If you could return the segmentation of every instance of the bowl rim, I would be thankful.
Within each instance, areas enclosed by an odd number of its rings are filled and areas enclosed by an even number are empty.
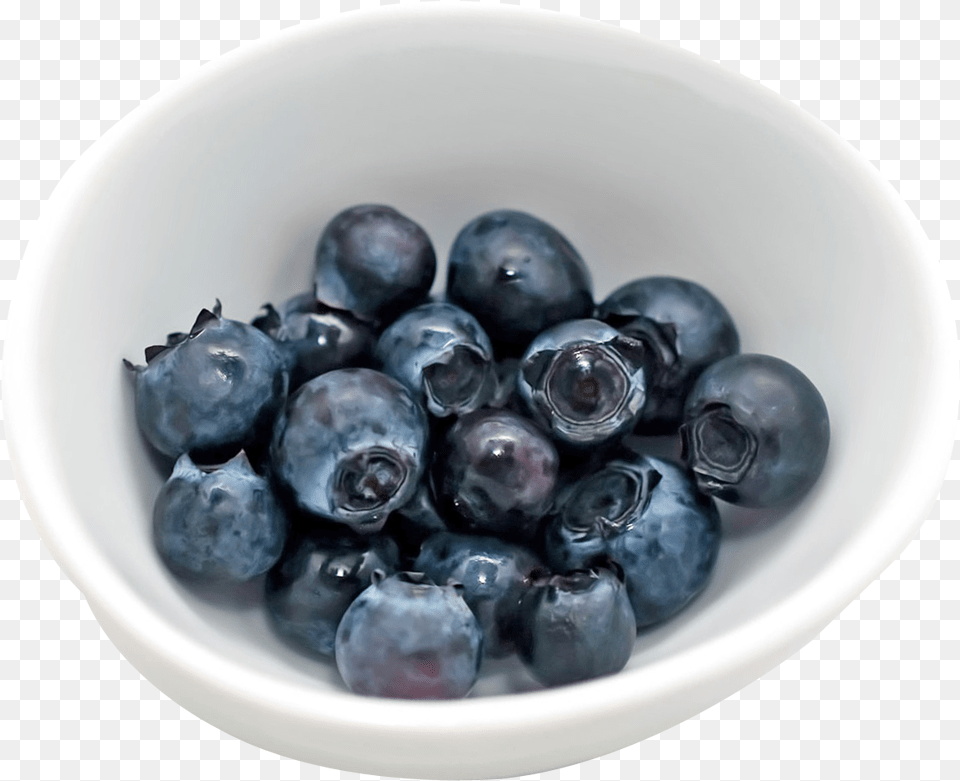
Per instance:
[[[106,132],[67,172],[45,207],[36,234],[25,255],[11,308],[4,374],[7,434],[14,471],[25,506],[52,555],[103,620],[122,627],[182,675],[207,681],[213,689],[231,692],[267,711],[282,711],[320,726],[326,723],[387,730],[430,729],[439,740],[468,729],[529,732],[533,709],[539,726],[584,723],[609,708],[624,710],[637,701],[653,702],[681,688],[703,686],[720,677],[733,681],[725,697],[756,676],[743,677],[746,667],[773,666],[812,638],[893,561],[916,534],[940,488],[954,438],[953,426],[960,386],[946,284],[934,272],[929,245],[914,215],[878,171],[846,142],[804,110],[755,81],[677,47],[627,30],[571,16],[515,7],[437,4],[391,6],[305,22],[235,49],[155,95]],[[663,63],[694,62],[710,79],[726,81],[761,106],[788,119],[842,163],[850,175],[858,178],[874,200],[898,214],[897,228],[910,243],[915,279],[927,298],[926,314],[934,354],[944,357],[932,370],[936,379],[899,481],[890,485],[870,529],[884,528],[890,534],[858,539],[863,556],[838,558],[785,601],[687,651],[614,676],[556,689],[443,702],[372,700],[337,691],[306,699],[300,689],[214,653],[151,610],[109,566],[63,487],[49,482],[47,465],[54,440],[40,415],[37,395],[32,385],[45,282],[54,271],[59,239],[86,190],[109,178],[111,166],[167,108],[209,88],[224,75],[301,40],[354,34],[383,25],[412,20],[469,23],[474,20],[524,26],[530,32],[546,29],[635,50]],[[510,708],[519,695],[529,707]]]

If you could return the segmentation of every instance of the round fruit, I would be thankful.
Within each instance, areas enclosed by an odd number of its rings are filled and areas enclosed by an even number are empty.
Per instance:
[[[315,293],[317,301],[329,308],[345,310],[362,319],[382,324],[387,323],[409,308],[425,301],[433,282],[436,270],[436,255],[431,242],[423,228],[391,207],[380,205],[358,205],[338,213],[324,229],[317,246],[315,264]]]
[[[592,282],[586,265],[572,244],[552,226],[532,215],[520,211],[502,210],[488,213],[476,218],[460,231],[450,251],[447,292],[449,300],[472,313],[503,352],[520,354],[533,337],[547,328],[565,320],[589,317],[593,309]]]
[[[784,360],[767,355],[747,354],[729,357],[713,365],[702,374],[687,400],[685,421],[681,429],[684,458],[692,469],[700,490],[729,502],[750,507],[784,506],[798,501],[812,486],[823,470],[829,445],[830,431],[827,409],[822,396],[812,382],[798,369]]]
[[[306,383],[293,396],[277,424],[271,450],[274,474],[302,509],[326,519],[342,523],[366,534],[381,529],[389,514],[412,499],[424,470],[428,432],[426,415],[404,386],[381,372],[363,368],[332,370]]]
[[[479,624],[455,586],[437,586],[420,573],[400,573],[386,578],[375,572],[372,584],[353,603],[344,615],[337,632],[335,646],[336,663],[345,683],[355,693],[373,696],[412,699],[451,699],[465,696],[476,682],[482,657],[483,634]]]
[[[624,586],[620,579],[609,569],[590,569],[546,578],[533,586],[525,596],[521,610],[519,645],[520,657],[535,678],[546,686],[564,685],[615,673],[625,666],[632,652],[637,632],[633,611]]]
[[[284,360],[271,339],[253,326],[224,318],[218,301],[213,311],[202,310],[189,333],[171,333],[166,344],[145,349],[146,366],[124,365],[135,373],[137,419],[142,432],[150,444],[164,455],[175,458],[186,452],[200,463],[222,463],[242,449],[254,449],[268,441],[271,427],[286,398],[288,381]]]
[[[508,410],[483,409],[460,418],[447,434],[442,450],[437,453],[435,482],[440,510],[472,532],[502,535],[508,538],[531,539],[552,500],[558,472],[559,460],[555,447],[544,433],[532,422]]]
[[[241,453],[222,466],[200,469],[186,453],[178,459],[172,474],[160,491],[154,506],[153,531],[155,545],[166,566],[180,578],[197,583],[241,583],[267,572],[280,557],[287,531],[287,521],[266,480],[254,472],[245,454]]]

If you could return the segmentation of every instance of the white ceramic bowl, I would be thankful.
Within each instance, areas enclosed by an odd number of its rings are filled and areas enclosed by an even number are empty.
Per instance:
[[[695,56],[611,27],[538,12],[430,4],[307,24],[227,56],[144,106],[108,134],[71,169],[49,204],[25,263],[14,307],[4,378],[8,434],[23,497],[45,541],[120,651],[152,682],[187,709],[239,738],[300,760],[373,774],[463,778],[524,774],[585,760],[658,733],[740,689],[810,640],[899,554],[916,532],[939,488],[952,442],[957,399],[957,370],[946,292],[918,225],[889,185],[846,144],[786,100]],[[273,638],[257,605],[223,606],[197,600],[168,576],[153,551],[148,530],[152,503],[161,481],[135,429],[131,388],[120,365],[221,297],[226,315],[247,320],[264,303],[307,287],[315,242],[324,223],[347,204],[389,202],[426,226],[443,258],[458,227],[482,211],[507,206],[533,211],[562,228],[593,267],[599,298],[631,277],[663,272],[697,279],[724,300],[742,331],[744,350],[773,353],[800,366],[821,389],[830,409],[834,437],[826,470],[812,494],[785,518],[747,532],[732,519],[710,587],[680,618],[641,638],[626,671],[606,679],[538,693],[494,694],[522,684],[507,671],[484,679],[475,698],[453,702],[380,701],[348,694],[331,667],[307,661]]]

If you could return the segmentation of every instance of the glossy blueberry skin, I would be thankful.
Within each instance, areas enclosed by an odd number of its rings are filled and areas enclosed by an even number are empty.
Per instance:
[[[416,307],[401,316],[381,334],[375,350],[375,358],[382,371],[405,385],[433,416],[440,417],[465,414],[481,407],[492,398],[496,390],[496,375],[493,363],[493,350],[489,339],[475,318],[454,304],[433,302]]]
[[[611,326],[594,319],[580,319],[559,324],[538,335],[528,347],[518,366],[517,391],[527,410],[557,441],[576,448],[586,448],[608,442],[629,433],[642,411],[648,397],[646,390],[645,351],[641,343],[622,334]]]
[[[373,584],[358,596],[344,614],[337,632],[335,646],[336,663],[346,685],[355,693],[371,696],[411,699],[452,699],[466,696],[477,679],[483,651],[483,634],[479,624],[462,597],[458,587],[436,585],[420,573],[399,573],[381,580],[376,574]]]
[[[334,535],[318,531],[305,531],[289,541],[282,557],[268,574],[265,587],[265,603],[272,625],[280,635],[302,649],[324,656],[333,657],[336,632],[343,614],[361,592],[371,585],[373,572],[378,570],[390,575],[398,569],[399,556],[396,544],[390,539],[381,535],[363,536]]]
[[[317,303],[312,292],[289,298],[278,311],[269,303],[264,305],[265,312],[252,321],[253,325],[274,339],[285,360],[290,376],[290,388],[291,392],[307,381],[321,374],[335,369],[364,366],[370,363],[376,339],[375,332],[369,325],[358,320],[346,312],[328,309]]]
[[[253,326],[221,317],[219,303],[213,312],[203,309],[189,334],[170,334],[166,345],[146,348],[147,366],[125,365],[135,373],[137,422],[147,441],[161,453],[173,459],[187,452],[198,462],[209,464],[221,463],[243,449],[254,449],[269,439],[270,429],[287,396],[288,378],[283,358],[272,340]]]
[[[812,382],[798,369],[784,360],[767,355],[745,354],[727,358],[713,365],[702,374],[687,399],[685,417],[681,432],[684,459],[692,469],[700,490],[728,502],[748,507],[783,507],[797,502],[809,491],[823,470],[829,446],[830,430],[828,411],[823,398]]]
[[[155,546],[166,566],[178,577],[186,581],[201,584],[243,583],[268,571],[280,557],[287,534],[287,520],[267,481],[254,472],[243,451],[222,466],[200,469],[186,453],[179,458],[170,477],[161,489],[155,503],[153,517],[153,535]]]
[[[586,568],[613,560],[622,570],[639,629],[659,623],[675,615],[704,589],[715,564],[720,542],[720,520],[714,501],[698,492],[691,476],[679,465],[660,459],[638,455],[614,460],[566,486],[557,499],[557,511],[546,527],[545,544],[549,563],[559,572]]]
[[[435,486],[439,508],[446,518],[471,532],[528,540],[536,533],[541,519],[550,507],[558,476],[559,458],[553,443],[534,423],[509,410],[483,409],[460,418],[450,430],[436,457]]]
[[[450,252],[447,290],[448,300],[473,313],[501,352],[519,355],[534,336],[551,326],[566,320],[589,317],[593,309],[592,282],[587,266],[571,243],[553,227],[535,216],[520,211],[500,210],[481,215],[465,226],[457,236]]]
[[[519,653],[521,659],[535,678],[546,686],[564,685],[612,674],[622,670],[632,654],[637,632],[633,611],[624,585],[610,569],[593,569],[549,577],[532,587],[524,598],[521,610]]]
[[[423,228],[391,207],[383,205],[367,204],[346,209],[335,216],[325,228],[318,243],[315,260],[315,293],[317,301],[329,308],[348,311],[360,319],[382,324],[388,323],[404,311],[426,300],[436,272],[436,255],[430,239]]]
[[[271,451],[274,474],[300,508],[319,517],[342,523],[364,534],[379,531],[390,513],[411,499],[424,472],[428,432],[426,414],[402,384],[372,369],[356,368],[330,371],[304,384],[292,397],[276,426]]]
[[[714,295],[697,283],[676,277],[659,276],[637,279],[615,290],[598,307],[598,318],[614,326],[624,334],[642,341],[648,352],[648,397],[636,429],[639,434],[661,434],[675,430],[682,421],[685,400],[697,378],[711,364],[739,352],[740,342],[738,332],[728,311]]]
[[[486,657],[500,658],[514,652],[518,626],[520,604],[531,583],[532,574],[544,568],[535,555],[525,548],[495,538],[445,532],[433,535],[424,543],[414,566],[415,570],[424,573],[437,584],[455,582],[463,585],[463,597],[479,621],[484,633],[484,646]]]

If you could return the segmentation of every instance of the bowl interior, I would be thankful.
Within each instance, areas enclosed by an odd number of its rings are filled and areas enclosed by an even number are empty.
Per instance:
[[[740,329],[744,351],[772,353],[796,364],[818,385],[830,409],[833,438],[826,471],[811,496],[773,523],[755,524],[749,514],[726,512],[727,535],[710,588],[681,617],[641,639],[625,675],[699,647],[771,611],[856,549],[902,472],[901,453],[911,451],[934,357],[926,345],[924,270],[900,215],[842,149],[771,97],[697,59],[650,42],[552,27],[535,36],[528,27],[448,25],[421,19],[293,35],[251,57],[233,59],[148,111],[133,131],[117,137],[49,249],[55,258],[42,286],[43,318],[37,318],[37,406],[54,447],[48,473],[61,485],[104,561],[159,620],[242,666],[315,694],[343,691],[335,670],[290,651],[269,632],[255,594],[226,606],[186,592],[165,572],[152,548],[149,531],[152,504],[162,480],[135,429],[132,388],[120,359],[141,361],[143,348],[190,326],[199,309],[221,298],[226,316],[248,321],[265,301],[275,302],[309,287],[314,246],[325,221],[349,204],[387,202],[421,223],[433,238],[442,266],[456,230],[482,211],[502,207],[525,209],[554,223],[578,248],[593,271],[598,301],[615,286],[639,275],[668,274],[695,279],[726,303]],[[521,690],[530,682],[506,668],[484,679],[477,694]],[[80,562],[63,562],[82,588],[91,576]]]

